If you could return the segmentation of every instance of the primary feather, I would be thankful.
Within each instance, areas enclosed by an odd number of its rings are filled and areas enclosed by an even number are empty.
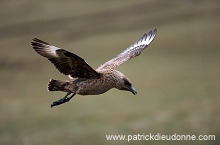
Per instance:
[[[133,44],[122,52],[112,59],[102,65],[98,68],[98,70],[107,69],[115,69],[120,65],[128,60],[141,54],[142,51],[152,42],[156,35],[157,29],[153,29],[155,30],[152,30],[147,33],[146,33],[139,39]]]
[[[49,43],[43,41],[36,38],[34,38],[32,44],[33,47],[37,53],[44,57],[48,58],[62,74],[67,75],[68,75],[73,78],[94,78],[99,76],[99,73],[95,71],[92,67],[87,64],[84,59],[75,54],[65,50],[49,44]]]

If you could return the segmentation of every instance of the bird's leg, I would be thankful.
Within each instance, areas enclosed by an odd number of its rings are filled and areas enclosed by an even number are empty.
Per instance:
[[[69,95],[73,92],[69,91],[64,97],[59,100],[56,101],[51,104],[51,107],[57,106],[64,103],[68,102],[71,98],[75,96],[75,93],[73,93],[69,98],[68,95]]]

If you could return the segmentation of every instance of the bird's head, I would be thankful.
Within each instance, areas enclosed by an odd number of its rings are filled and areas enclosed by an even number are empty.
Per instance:
[[[125,77],[122,79],[122,86],[121,90],[131,91],[129,92],[132,92],[135,96],[137,93],[137,91],[133,88],[131,83],[130,80]]]
[[[137,94],[137,91],[132,87],[132,83],[131,82],[125,75],[118,71],[115,71],[116,74],[115,75],[116,79],[117,77],[116,82],[117,82],[116,84],[116,88],[120,90],[130,91],[131,92],[135,95]]]

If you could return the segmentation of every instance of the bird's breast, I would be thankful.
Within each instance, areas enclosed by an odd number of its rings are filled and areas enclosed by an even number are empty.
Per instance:
[[[89,79],[81,81],[77,83],[78,89],[76,93],[82,95],[96,95],[104,93],[112,88],[114,88],[114,82],[112,78],[108,76],[109,77],[103,76],[99,78],[97,78]]]

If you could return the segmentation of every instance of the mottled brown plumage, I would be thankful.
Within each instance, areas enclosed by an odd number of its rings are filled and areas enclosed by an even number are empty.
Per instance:
[[[139,40],[112,59],[105,63],[95,70],[91,66],[86,63],[84,59],[73,53],[67,51],[63,49],[59,48],[41,40],[34,38],[32,44],[32,45],[36,52],[44,57],[48,58],[49,61],[54,64],[57,69],[64,75],[69,75],[70,77],[76,79],[69,81],[62,81],[51,79],[48,85],[48,91],[62,91],[67,92],[67,95],[62,99],[54,102],[51,107],[64,103],[70,100],[75,94],[84,95],[96,95],[104,93],[112,88],[116,88],[122,90],[130,91],[134,94],[137,94],[136,90],[132,86],[131,82],[125,75],[115,69],[119,66],[119,65],[136,56],[140,55],[142,50],[148,46],[152,42],[156,35],[156,28],[154,30],[144,34]],[[72,92],[73,94],[70,98],[66,97],[71,94]]]

